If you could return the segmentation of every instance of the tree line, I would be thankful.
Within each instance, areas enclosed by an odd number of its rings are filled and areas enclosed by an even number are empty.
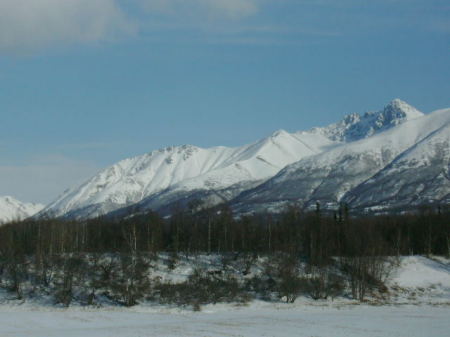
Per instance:
[[[253,296],[269,298],[275,294],[290,302],[303,292],[316,299],[338,296],[346,291],[355,299],[363,300],[371,290],[385,291],[383,281],[388,271],[389,257],[404,255],[450,255],[450,213],[448,209],[422,208],[414,213],[400,215],[364,216],[352,216],[344,204],[336,212],[322,212],[319,203],[314,212],[304,212],[293,204],[279,215],[263,214],[236,218],[227,205],[195,211],[195,207],[175,211],[170,218],[162,218],[154,212],[118,219],[103,217],[83,221],[56,219],[29,219],[0,227],[0,286],[8,289],[19,298],[41,292],[51,292],[58,303],[68,304],[75,298],[90,305],[103,294],[110,300],[127,305],[135,305],[141,298],[156,299],[162,302],[182,303],[189,298],[195,305],[227,299],[240,300]],[[179,284],[163,284],[150,278],[151,261],[163,253],[168,254],[167,268],[174,268],[180,255],[186,258],[200,254],[221,256],[223,270],[213,275],[206,270],[195,270],[188,280]],[[265,257],[264,271],[256,280],[242,278],[238,282],[237,276],[247,275],[259,256]]]
[[[235,218],[227,205],[197,212],[187,211],[177,211],[168,219],[163,219],[156,213],[151,212],[129,218],[111,219],[104,217],[81,221],[57,219],[32,219],[0,226],[0,255],[5,256],[17,254],[34,255],[48,255],[68,253],[89,253],[126,252],[132,249],[140,252],[211,253],[243,252],[256,253],[290,252],[319,264],[331,256],[352,256],[373,254],[386,255],[450,255],[450,214],[449,210],[427,208],[413,214],[366,216],[351,216],[344,204],[335,214],[323,213],[318,205],[314,212],[304,212],[294,205],[290,206],[282,213],[277,215],[263,214]]]

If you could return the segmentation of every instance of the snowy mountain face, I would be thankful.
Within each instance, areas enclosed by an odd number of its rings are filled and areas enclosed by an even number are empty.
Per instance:
[[[370,210],[418,205],[440,202],[449,203],[450,183],[449,178],[450,138],[450,110],[441,110],[428,115],[413,119],[379,134],[353,142],[344,144],[318,155],[305,158],[287,167],[274,177],[256,188],[241,194],[234,202],[234,208],[243,212],[268,210],[277,211],[288,203],[296,202],[309,209],[319,202],[326,207],[335,208],[339,202],[346,202],[353,208]]]
[[[345,117],[342,121],[323,128],[315,128],[312,131],[323,135],[332,140],[346,142],[363,139],[396,126],[406,121],[418,118],[423,116],[423,113],[406,103],[398,99],[395,99],[386,106],[382,111],[374,112],[367,112],[362,115],[355,113],[347,115]]]
[[[355,207],[370,210],[379,210],[395,208],[402,209],[410,207],[436,203],[445,204],[450,204],[450,117],[450,110],[444,110],[433,113],[438,117],[444,117],[443,125],[397,157],[386,167],[380,171],[370,179],[361,184],[344,196],[343,201]]]
[[[300,200],[306,203],[315,200],[328,203],[336,203],[354,188],[387,167],[396,157],[427,136],[431,126],[424,131],[421,126],[401,129],[405,125],[419,125],[429,118],[406,103],[396,99],[380,111],[348,115],[340,122],[327,127],[292,133],[281,130],[257,142],[237,148],[217,147],[206,149],[189,145],[165,148],[137,157],[124,160],[104,170],[78,187],[70,189],[42,211],[39,216],[62,216],[74,218],[88,218],[110,213],[122,215],[140,211],[154,210],[169,213],[176,207],[185,207],[192,201],[200,199],[207,205],[212,206],[221,202],[233,200],[234,204],[239,206],[258,205],[262,207]]]
[[[2,196],[4,197],[0,197],[0,224],[18,220],[22,220],[31,216],[35,214],[44,208],[44,205],[37,204],[33,203],[23,203],[11,197],[7,196]]]
[[[240,185],[246,187],[246,183],[257,182],[270,178],[285,166],[302,158],[319,153],[329,146],[333,146],[333,142],[321,135],[297,135],[281,130],[266,138],[252,144],[236,148],[220,147],[205,149],[189,145],[178,147],[171,147],[155,151],[145,155],[124,160],[104,170],[79,187],[69,190],[43,210],[40,215],[55,216],[66,216],[82,218],[93,217],[135,204],[147,198],[163,195],[171,200],[177,195],[186,195],[186,191],[205,192],[223,190],[229,188],[234,189]],[[240,192],[239,188],[229,196],[231,197]]]

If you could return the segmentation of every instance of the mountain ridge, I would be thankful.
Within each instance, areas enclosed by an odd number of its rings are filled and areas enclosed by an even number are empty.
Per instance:
[[[422,117],[424,114],[405,102],[397,98],[388,103],[382,110],[375,112],[368,111],[363,114],[355,113],[345,115],[341,121],[324,127],[313,128],[309,131],[320,133],[333,140],[341,141],[342,142],[359,140],[374,135],[375,133],[383,131],[400,124],[406,121]]]
[[[318,201],[326,207],[336,208],[342,200],[352,205],[352,199],[344,196],[387,167],[400,156],[433,136],[435,132],[447,127],[450,123],[450,109],[433,112],[420,118],[414,119],[380,134],[374,136],[337,147],[325,153],[312,157],[303,159],[286,167],[268,181],[252,190],[245,192],[234,201],[234,208],[240,211],[245,211],[253,208],[257,209],[280,208],[280,204],[285,204],[291,202],[299,202],[306,207],[314,207]],[[391,181],[399,181],[401,177],[392,177]],[[444,145],[447,140],[442,136]],[[449,146],[442,145],[447,151]],[[449,165],[448,161],[442,165]],[[420,154],[427,152],[423,150]]]
[[[343,120],[325,127],[291,133],[281,129],[276,131],[267,137],[250,144],[234,148],[219,146],[205,149],[191,145],[168,147],[139,156],[123,160],[102,171],[79,186],[69,190],[45,208],[39,215],[44,216],[87,218],[130,209],[153,210],[169,209],[169,205],[186,205],[195,198],[204,198],[210,206],[222,202],[242,198],[247,192],[264,185],[268,181],[272,184],[276,183],[279,175],[293,165],[324,158],[324,164],[330,168],[333,164],[339,168],[331,170],[321,167],[322,171],[337,176],[335,181],[328,180],[306,186],[315,193],[326,193],[326,186],[344,184],[336,194],[336,199],[340,199],[352,188],[369,178],[392,161],[397,153],[396,146],[410,146],[418,139],[412,139],[407,135],[391,141],[380,148],[374,143],[372,148],[364,149],[356,156],[352,151],[362,144],[372,142],[372,139],[383,139],[394,128],[429,117],[405,102],[396,99],[388,103],[381,111],[347,115]],[[318,172],[311,172],[297,185],[285,187],[294,190],[309,180],[319,179]],[[359,175],[353,182],[344,169],[348,165],[352,172]],[[336,163],[334,155],[343,154]],[[357,165],[361,166],[359,170],[354,170]]]
[[[44,208],[44,205],[33,203],[25,203],[18,200],[10,196],[0,196],[0,224],[18,220],[22,220],[29,217],[33,216]]]

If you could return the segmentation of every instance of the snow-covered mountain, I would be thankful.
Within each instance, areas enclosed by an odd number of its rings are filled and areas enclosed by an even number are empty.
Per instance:
[[[346,115],[344,119],[341,121],[323,128],[313,128],[312,132],[321,134],[332,140],[345,142],[358,140],[369,137],[375,134],[386,130],[409,120],[415,119],[423,116],[424,114],[400,99],[393,99],[382,111],[374,112],[366,112],[365,114],[361,115],[357,113]]]
[[[12,197],[8,196],[2,196],[0,199],[0,224],[1,224],[17,220],[21,220],[29,217],[37,213],[43,209],[44,205],[32,203],[24,203],[19,201]]]
[[[403,207],[427,203],[440,202],[449,203],[450,185],[449,177],[450,139],[450,109],[435,111],[431,114],[413,118],[388,130],[360,140],[343,144],[320,154],[303,159],[287,167],[274,177],[258,187],[243,193],[234,201],[234,208],[243,211],[279,210],[288,203],[296,202],[308,208],[319,202],[326,207],[334,208],[340,202],[347,202],[352,208],[369,209]]]
[[[104,170],[80,186],[66,192],[42,211],[40,215],[80,217],[92,217],[104,214],[139,202],[146,198],[171,191],[176,194],[185,192],[202,190],[207,191],[224,189],[241,184],[245,186],[244,182],[260,182],[271,177],[285,166],[304,157],[316,154],[335,144],[321,134],[305,135],[290,134],[281,130],[266,138],[252,144],[236,148],[218,147],[206,149],[190,145],[162,149],[140,156],[124,160]]]
[[[420,141],[403,152],[398,156],[387,166],[372,177],[352,190],[344,196],[343,201],[355,208],[380,210],[396,208],[400,209],[439,202],[446,205],[450,205],[450,109],[435,112],[429,117],[439,122],[441,121],[442,125],[430,133]],[[424,119],[424,122],[430,123]]]
[[[292,133],[280,130],[268,137],[251,144],[236,148],[216,147],[205,149],[190,145],[162,149],[140,156],[124,160],[104,170],[81,185],[67,191],[43,210],[38,216],[62,216],[78,218],[87,218],[110,213],[115,211],[121,214],[142,210],[170,211],[174,207],[185,206],[194,199],[200,199],[210,205],[235,199],[253,203],[256,199],[273,202],[311,198],[336,201],[352,188],[375,174],[390,163],[402,151],[419,141],[421,135],[385,138],[386,132],[425,118],[423,114],[403,101],[395,98],[382,111],[348,115],[340,122],[326,127]],[[280,175],[266,183],[286,166],[295,163],[279,174],[285,175],[293,170],[297,179],[286,179],[287,183],[269,193],[269,186],[277,186]],[[255,188],[255,196],[244,193]],[[378,139],[385,141],[381,147]],[[274,193],[280,195],[274,199]]]

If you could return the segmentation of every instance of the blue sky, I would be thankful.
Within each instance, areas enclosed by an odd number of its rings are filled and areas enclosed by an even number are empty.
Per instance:
[[[450,6],[447,1],[427,0],[147,0],[0,0],[0,195],[10,195],[26,201],[49,202],[65,189],[84,180],[100,169],[119,160],[165,146],[189,143],[205,147],[217,145],[238,146],[266,136],[278,129],[302,130],[335,122],[347,113],[381,109],[391,99],[399,97],[425,112],[450,106]]]

